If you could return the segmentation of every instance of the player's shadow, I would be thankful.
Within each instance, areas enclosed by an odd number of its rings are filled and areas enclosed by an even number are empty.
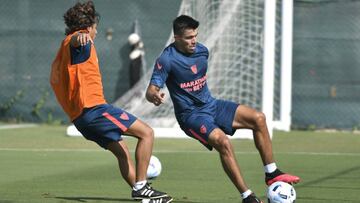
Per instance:
[[[72,201],[83,202],[94,201],[98,201],[119,202],[136,202],[135,200],[127,198],[116,198],[98,197],[55,197],[53,198],[59,199]],[[174,199],[173,202],[176,203],[204,203],[206,202],[202,202],[187,200],[178,200]]]
[[[96,201],[100,201],[117,202],[134,202],[134,200],[133,199],[123,198],[117,198],[99,197],[53,197],[57,199],[68,200],[81,202]]]
[[[349,182],[357,178],[355,177],[344,177],[344,175],[353,174],[351,173],[358,174],[359,171],[360,173],[360,166],[354,166],[354,167],[343,170],[330,175],[325,176],[311,181],[300,183],[298,183],[300,184],[295,186],[295,188],[312,188],[310,187],[322,188],[339,189],[351,191],[350,193],[359,191],[360,187],[349,187],[337,185],[331,186],[319,186],[318,184],[322,182],[336,178],[350,179],[349,180]],[[333,200],[334,199],[328,199],[324,198],[322,199],[311,197],[299,197],[296,199],[303,200],[321,201],[328,200],[326,201]],[[352,199],[342,199],[338,201],[341,202],[354,202],[354,200]]]
[[[126,198],[118,198],[100,197],[53,197],[56,199],[60,199],[64,200],[75,201],[80,202],[97,201],[120,202],[136,202],[135,200]],[[200,202],[188,200],[178,200],[174,199],[173,202],[180,203],[207,203],[205,202]]]
[[[319,178],[311,181],[300,183],[296,188],[308,187],[312,187],[312,186],[322,182],[324,182],[328,180],[336,178],[340,178],[342,176],[353,173],[356,171],[359,171],[360,173],[360,166],[357,166],[350,168],[340,171],[336,173],[332,174],[322,177]],[[339,188],[342,188],[338,186],[336,186]],[[352,177],[348,178],[351,179],[352,179]],[[336,187],[335,185],[334,187]]]

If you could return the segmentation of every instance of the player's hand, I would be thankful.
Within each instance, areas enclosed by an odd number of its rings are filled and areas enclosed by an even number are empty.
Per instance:
[[[153,96],[153,101],[154,105],[158,106],[163,103],[164,103],[165,99],[165,93],[161,92],[159,92]]]
[[[89,33],[83,33],[79,32],[77,36],[77,40],[76,38],[77,43],[81,46],[84,46],[90,42],[93,43],[93,41]]]

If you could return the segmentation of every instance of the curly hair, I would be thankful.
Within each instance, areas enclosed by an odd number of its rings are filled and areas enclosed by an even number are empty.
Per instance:
[[[63,17],[66,25],[67,26],[65,30],[65,35],[68,35],[74,32],[79,30],[86,29],[86,28],[99,23],[100,15],[95,11],[95,7],[93,2],[92,1],[88,1],[83,3],[79,2],[74,5],[74,6],[67,10]]]

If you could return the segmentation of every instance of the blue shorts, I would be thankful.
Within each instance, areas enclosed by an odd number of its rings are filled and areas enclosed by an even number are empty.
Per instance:
[[[123,139],[121,136],[137,119],[136,117],[129,113],[119,108],[114,107],[109,104],[104,104],[89,108],[84,109],[81,115],[73,121],[73,122],[76,127],[82,134],[86,139],[96,142],[97,144],[105,149],[107,149],[108,144],[111,142],[117,142]]]
[[[213,147],[208,144],[208,139],[211,132],[216,128],[220,128],[225,134],[229,135],[233,135],[236,130],[232,126],[236,110],[239,104],[230,101],[220,100],[215,100],[210,103],[196,109],[187,115],[184,116],[184,122],[180,121],[179,124],[182,130],[189,136],[196,139],[202,143],[206,147],[211,151]]]

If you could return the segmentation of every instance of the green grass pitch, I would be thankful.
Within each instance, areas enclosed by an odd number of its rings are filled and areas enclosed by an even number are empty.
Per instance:
[[[136,202],[130,199],[130,189],[120,176],[115,158],[108,152],[101,149],[95,144],[80,137],[66,137],[64,126],[39,126],[31,128],[11,129],[0,129],[0,203],[22,203],[57,202],[63,203],[72,202],[100,202],[109,203],[113,202],[130,203]],[[302,178],[302,182],[295,186],[298,203],[360,203],[360,177],[360,134],[343,133],[306,132],[294,131],[290,133],[274,132],[273,143],[274,151],[278,166],[285,171],[298,175]],[[196,141],[189,139],[155,139],[154,153],[162,162],[163,170],[161,175],[152,182],[155,188],[166,191],[174,197],[174,203],[226,203],[241,202],[240,196],[222,170],[217,153],[208,151]],[[237,157],[245,179],[252,190],[265,201],[265,189],[263,168],[258,154],[251,140],[244,140],[234,139],[233,142]],[[134,138],[125,138],[132,153],[136,143]]]

